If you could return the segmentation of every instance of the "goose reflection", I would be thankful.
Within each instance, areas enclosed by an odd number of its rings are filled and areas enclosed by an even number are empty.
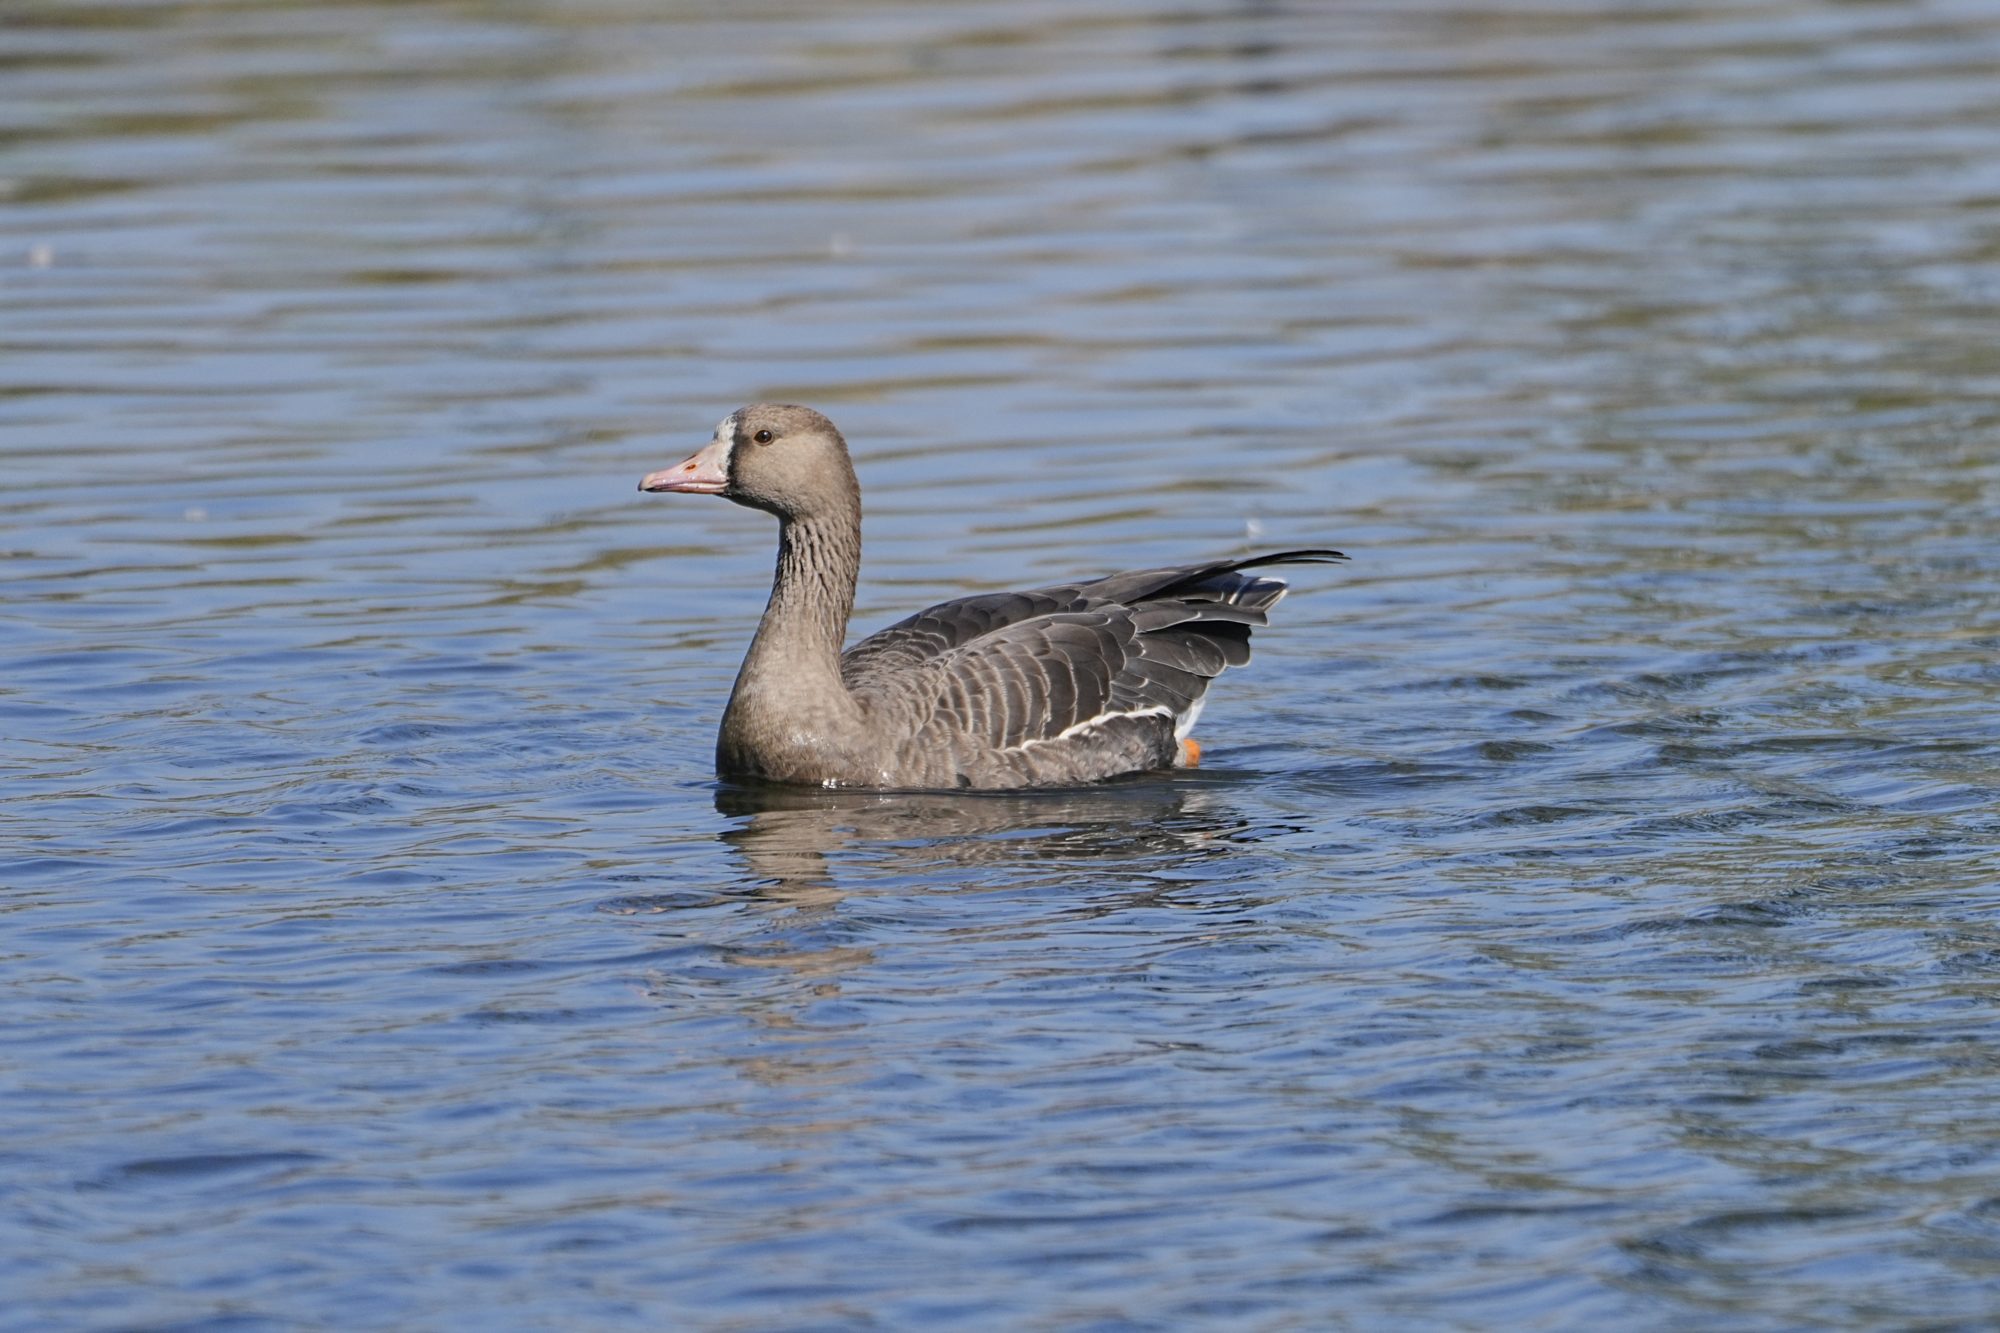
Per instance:
[[[719,813],[743,821],[719,836],[739,853],[758,892],[806,906],[830,907],[841,899],[830,857],[863,852],[867,866],[856,877],[905,880],[935,876],[955,887],[995,886],[992,876],[966,876],[965,870],[1016,868],[1023,872],[1004,881],[1015,885],[1044,873],[1053,880],[1080,861],[1123,862],[1133,868],[1165,858],[1179,862],[1222,855],[1245,827],[1212,777],[1148,776],[1077,789],[963,793],[891,792],[768,786],[724,786],[715,797]]]
[[[1059,926],[1054,918],[1109,915],[1168,894],[1189,867],[1239,853],[1254,831],[1238,811],[1225,775],[1206,772],[1136,779],[1080,789],[985,793],[895,793],[764,786],[720,788],[714,804],[732,825],[718,836],[741,862],[744,875],[721,895],[746,909],[707,929],[713,966],[661,968],[652,974],[648,993],[689,1013],[746,1023],[758,1036],[722,1058],[748,1081],[766,1087],[809,1088],[821,1096],[848,1082],[881,1076],[866,1012],[846,1009],[848,982],[879,964],[879,952],[908,950],[907,931],[940,945],[976,952],[995,932]],[[928,894],[957,892],[1035,892],[1044,889],[1044,905],[997,901],[938,913],[922,904]],[[816,1122],[795,1137],[813,1140],[823,1127]],[[848,899],[866,902],[862,910],[841,910]]]

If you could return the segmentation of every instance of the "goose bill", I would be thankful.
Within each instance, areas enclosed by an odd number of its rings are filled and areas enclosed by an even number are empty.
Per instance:
[[[727,486],[732,440],[716,440],[676,466],[648,474],[639,484],[639,489],[648,492],[674,492],[704,494],[721,494]]]

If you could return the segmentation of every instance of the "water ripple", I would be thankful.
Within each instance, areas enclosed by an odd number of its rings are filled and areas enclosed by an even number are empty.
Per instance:
[[[0,1052],[13,1092],[0,1116],[0,1328],[565,1327],[1982,1327],[1996,1300],[1994,855],[2000,751],[1992,337],[2000,25],[1987,6],[1484,7],[965,3],[182,6],[22,2],[10,16],[0,204],[0,731]],[[870,503],[862,624],[956,593],[1257,547],[1340,543],[1355,563],[1298,579],[1253,668],[1225,680],[1204,720],[1207,767],[1071,793],[941,798],[722,790],[709,780],[713,727],[769,573],[769,523],[730,506],[634,497],[631,484],[741,401],[769,395],[826,405],[851,436]]]

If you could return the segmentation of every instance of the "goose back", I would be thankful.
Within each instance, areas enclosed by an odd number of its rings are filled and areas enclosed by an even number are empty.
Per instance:
[[[842,656],[841,675],[879,735],[900,736],[891,766],[925,786],[1007,786],[1075,783],[1178,762],[1210,681],[1228,667],[1248,662],[1250,634],[1287,590],[1283,581],[1248,572],[1271,565],[1340,561],[1340,553],[1313,548],[1218,562],[1126,572],[1084,582],[957,599],[928,608],[859,642]]]

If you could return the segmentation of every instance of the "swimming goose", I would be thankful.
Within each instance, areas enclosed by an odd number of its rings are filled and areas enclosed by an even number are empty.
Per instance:
[[[1082,784],[1136,771],[1193,765],[1201,749],[1190,736],[1212,677],[1249,660],[1249,635],[1287,590],[1283,581],[1246,572],[1273,565],[1343,561],[1337,550],[1309,549],[1126,573],[1023,591],[970,596],[935,605],[842,650],[860,570],[860,489],[841,433],[819,412],[793,405],[754,404],[723,419],[710,443],[682,463],[644,477],[640,490],[717,495],[778,517],[779,549],[772,593],[723,715],[716,750],[717,772],[725,780],[900,789],[1009,788]]]

